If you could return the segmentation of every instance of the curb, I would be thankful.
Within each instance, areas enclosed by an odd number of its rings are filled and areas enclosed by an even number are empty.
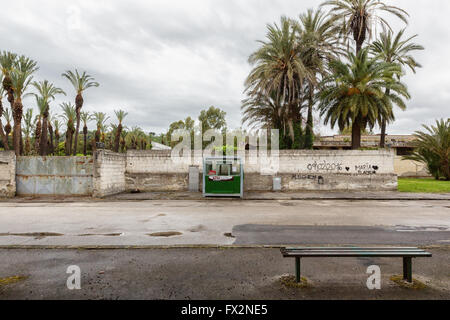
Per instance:
[[[139,250],[184,249],[278,249],[286,247],[295,247],[295,245],[290,244],[286,245],[86,245],[82,246],[70,245],[0,245],[0,250],[10,250],[14,249],[27,250],[103,250]],[[427,246],[416,246],[421,249],[450,249],[450,245],[429,245]],[[309,244],[307,245],[302,245],[302,247],[313,247],[320,246],[322,247],[337,246],[333,244],[326,245],[320,244],[321,245]],[[368,244],[369,246],[378,247],[395,247],[395,245],[372,245]],[[346,245],[349,247],[358,247],[356,246]],[[345,246],[344,244],[339,246]]]

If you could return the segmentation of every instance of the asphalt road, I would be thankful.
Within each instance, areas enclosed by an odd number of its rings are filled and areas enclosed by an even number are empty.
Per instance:
[[[387,201],[323,200],[300,201],[286,200],[255,201],[223,200],[212,201],[180,200],[176,201],[162,200],[148,201],[45,203],[0,203],[0,246],[112,246],[193,245],[273,244],[309,243],[314,244],[332,243],[409,244],[450,244],[450,201],[443,200],[427,201],[422,200],[412,201],[391,200]]]
[[[257,248],[249,249],[196,249],[93,250],[0,250],[0,299],[204,299],[450,299],[450,248],[434,248],[430,250],[433,254],[432,258],[413,259],[413,276],[427,286],[423,289],[405,289],[390,280],[390,276],[402,273],[402,262],[400,258],[382,258],[378,259],[360,258],[311,258],[302,260],[302,275],[307,278],[310,287],[301,289],[288,287],[281,283],[280,278],[285,275],[294,273],[294,262],[290,259],[283,259],[278,249]],[[366,268],[371,265],[378,265],[381,270],[381,290],[369,290],[366,285],[368,276]],[[80,290],[68,290],[66,283],[68,277],[67,268],[72,265],[78,265],[81,271]],[[19,277],[17,282],[4,284],[5,278]]]

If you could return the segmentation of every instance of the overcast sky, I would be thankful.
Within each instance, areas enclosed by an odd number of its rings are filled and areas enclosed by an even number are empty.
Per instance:
[[[247,58],[258,46],[255,40],[263,40],[266,33],[266,24],[278,21],[281,15],[296,17],[308,8],[316,7],[323,1],[307,0],[125,0],[48,0],[32,1],[14,0],[0,11],[0,50],[8,50],[27,55],[38,61],[40,69],[36,75],[36,80],[48,79],[68,92],[68,97],[61,97],[51,105],[52,112],[59,112],[59,102],[74,101],[74,93],[68,82],[60,76],[63,71],[76,68],[88,71],[102,86],[90,89],[85,94],[85,109],[91,111],[104,111],[115,121],[113,110],[120,108],[130,112],[124,124],[130,127],[137,125],[148,131],[162,132],[166,130],[171,122],[190,116],[196,119],[201,110],[213,105],[227,111],[227,123],[231,128],[240,126],[240,102],[243,97],[243,83],[250,69]],[[408,134],[418,129],[421,123],[432,124],[436,118],[450,117],[450,28],[448,20],[450,16],[450,2],[446,0],[386,0],[386,2],[399,6],[411,13],[407,34],[420,34],[416,41],[426,47],[425,51],[416,53],[416,57],[423,66],[416,74],[404,77],[412,96],[406,112],[397,111],[397,121],[387,129],[389,134]],[[403,26],[394,19],[390,19],[396,31]],[[34,107],[34,100],[26,99],[24,107]],[[320,130],[322,134],[332,133],[330,129],[322,126]]]

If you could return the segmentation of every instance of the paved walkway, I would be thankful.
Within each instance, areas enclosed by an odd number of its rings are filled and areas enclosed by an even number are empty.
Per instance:
[[[386,200],[450,200],[450,193],[443,194],[423,193],[380,192],[247,192],[244,196],[245,200],[326,200]],[[204,199],[201,193],[179,192],[148,192],[144,193],[126,193],[113,196],[106,198],[109,200],[190,200],[199,200]]]

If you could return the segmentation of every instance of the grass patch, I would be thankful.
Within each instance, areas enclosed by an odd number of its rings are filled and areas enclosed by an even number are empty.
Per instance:
[[[301,278],[301,282],[299,283],[296,282],[296,277],[291,275],[286,275],[288,276],[283,276],[280,278],[281,284],[289,288],[307,288],[311,287],[306,278],[302,277]]]
[[[413,283],[410,283],[404,280],[402,275],[394,275],[389,279],[398,285],[403,288],[410,289],[420,290],[426,288],[426,285],[418,280],[414,279],[413,278]]]
[[[402,192],[421,193],[450,193],[450,181],[439,181],[431,178],[427,179],[400,178],[398,180],[398,191]]]
[[[2,286],[11,284],[26,280],[28,278],[25,276],[11,276],[13,277],[1,278],[0,279],[0,287]]]

